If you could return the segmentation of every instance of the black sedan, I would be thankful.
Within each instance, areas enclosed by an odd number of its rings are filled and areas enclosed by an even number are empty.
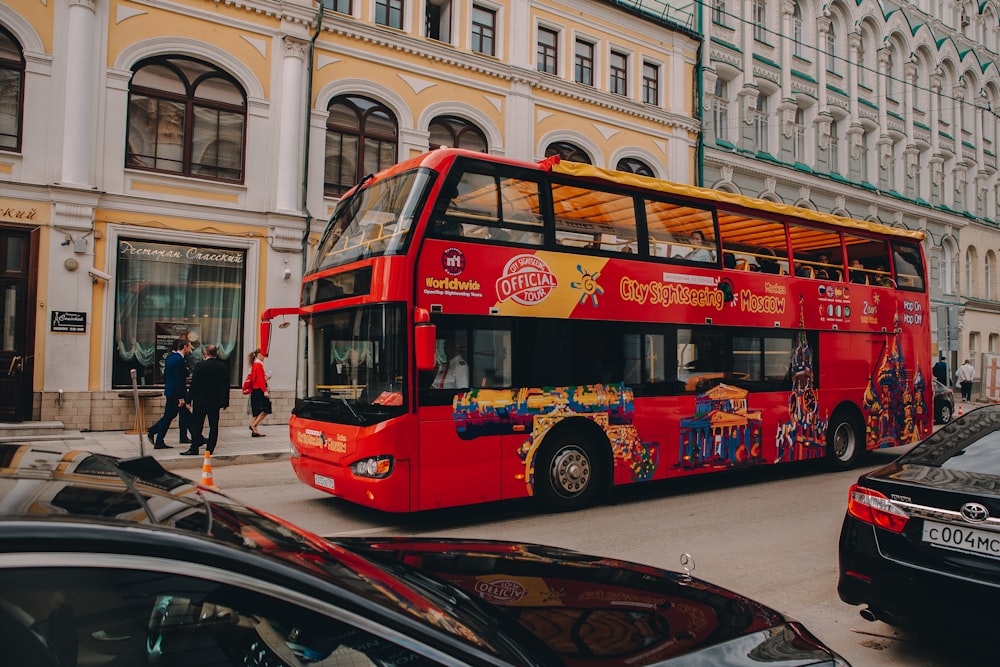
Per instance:
[[[851,487],[839,544],[839,596],[847,604],[865,605],[860,614],[868,620],[880,620],[896,626],[929,630],[951,636],[960,633],[968,637],[992,638],[1000,619],[1000,491],[1000,405],[980,408],[946,425],[893,462],[863,476]]]
[[[596,667],[604,665],[846,665],[804,628],[763,605],[684,574],[537,545],[500,542],[423,539],[323,539],[163,470],[151,457],[121,460],[79,451],[59,452],[37,447],[0,445],[0,626],[4,664],[55,667],[82,665],[240,666],[565,665]]]
[[[941,424],[950,422],[955,412],[954,398],[953,391],[949,387],[935,379],[933,383],[934,396],[933,401],[935,423]]]

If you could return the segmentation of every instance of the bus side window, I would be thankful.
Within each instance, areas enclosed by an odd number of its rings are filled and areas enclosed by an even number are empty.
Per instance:
[[[628,253],[637,241],[634,198],[630,195],[604,191],[588,187],[571,186],[557,182],[553,184],[552,193],[555,218],[555,233],[557,245],[567,246],[613,253]]]

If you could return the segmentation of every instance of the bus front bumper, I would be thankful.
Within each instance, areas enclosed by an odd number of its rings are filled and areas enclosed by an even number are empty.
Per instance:
[[[409,460],[394,460],[391,474],[383,478],[372,478],[356,475],[349,465],[336,464],[314,458],[296,451],[294,447],[291,462],[294,472],[303,483],[342,499],[367,507],[388,512],[412,512],[409,478]]]

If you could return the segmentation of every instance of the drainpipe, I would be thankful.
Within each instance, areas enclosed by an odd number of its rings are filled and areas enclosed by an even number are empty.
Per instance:
[[[321,31],[324,10],[323,1],[319,0],[316,18],[316,27],[309,44],[308,55],[308,65],[306,90],[304,151],[303,160],[302,207],[305,214],[305,227],[301,241],[302,255],[302,275],[304,276],[307,268],[308,258],[308,241],[310,233],[312,218],[308,205],[308,184],[310,149],[311,123],[311,105],[313,90],[315,43]]]

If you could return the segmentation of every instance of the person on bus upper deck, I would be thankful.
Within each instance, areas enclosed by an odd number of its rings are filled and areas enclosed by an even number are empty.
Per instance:
[[[703,262],[710,262],[714,261],[714,254],[710,249],[711,246],[705,241],[704,233],[700,230],[694,230],[687,241],[694,248],[684,256],[684,259]]]
[[[773,249],[766,247],[758,248],[756,262],[758,267],[758,271],[763,273],[776,274],[780,274],[780,267]]]
[[[864,284],[868,284],[868,277],[863,265],[859,259],[856,258],[851,260],[850,265],[850,281],[853,283]]]
[[[431,386],[436,389],[469,388],[469,369],[467,363],[462,354],[463,350],[454,337],[447,337],[444,342],[444,348],[446,360],[444,364],[440,364],[433,382]]]

